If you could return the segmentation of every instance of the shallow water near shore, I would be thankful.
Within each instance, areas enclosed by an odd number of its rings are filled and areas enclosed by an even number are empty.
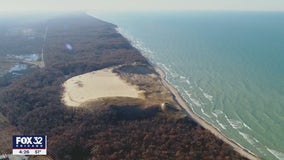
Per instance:
[[[265,159],[284,159],[284,44],[284,12],[176,12],[172,13],[105,13],[101,14],[93,13],[92,15],[117,25],[120,33],[131,41],[133,45],[142,51],[144,55],[164,70],[168,80],[180,93],[195,113],[212,124],[227,136],[254,153]]]

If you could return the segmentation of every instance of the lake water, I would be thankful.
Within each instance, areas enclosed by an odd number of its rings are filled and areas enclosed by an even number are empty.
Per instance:
[[[92,15],[117,25],[120,33],[130,40],[133,45],[142,51],[142,53],[166,72],[168,81],[175,86],[195,113],[216,127],[227,136],[254,153],[265,159],[284,159],[284,12],[204,12],[138,13],[91,13]]]

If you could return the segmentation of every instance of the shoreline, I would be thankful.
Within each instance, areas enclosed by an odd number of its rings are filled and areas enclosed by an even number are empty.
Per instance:
[[[208,130],[215,136],[220,139],[224,142],[228,144],[237,152],[244,157],[245,157],[251,160],[260,160],[260,158],[256,155],[250,151],[233,140],[229,138],[225,135],[219,130],[211,124],[203,119],[193,112],[181,95],[179,93],[176,88],[173,87],[166,79],[166,75],[164,71],[161,68],[154,64],[150,62],[149,62],[154,68],[155,70],[158,74],[161,80],[162,84],[163,85],[173,94],[174,98],[174,99],[185,113],[194,121],[203,127]]]

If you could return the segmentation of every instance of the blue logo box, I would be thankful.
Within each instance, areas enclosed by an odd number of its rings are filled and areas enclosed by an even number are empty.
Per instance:
[[[23,135],[19,136],[15,135],[17,136],[13,136],[13,149],[46,149],[47,145],[47,136],[45,135]]]

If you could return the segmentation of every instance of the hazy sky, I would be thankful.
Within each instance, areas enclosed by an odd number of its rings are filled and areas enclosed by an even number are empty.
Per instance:
[[[97,10],[189,10],[240,10],[284,10],[284,0],[0,0],[0,11],[20,11],[57,10],[88,10],[92,9]]]

